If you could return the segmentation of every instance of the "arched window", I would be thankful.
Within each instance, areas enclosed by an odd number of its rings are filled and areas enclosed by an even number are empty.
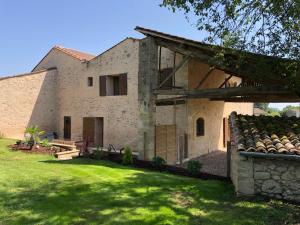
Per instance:
[[[204,136],[204,119],[202,118],[198,118],[196,121],[196,135],[199,136]]]

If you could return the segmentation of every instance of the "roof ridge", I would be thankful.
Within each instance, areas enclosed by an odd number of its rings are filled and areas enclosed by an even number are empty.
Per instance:
[[[59,50],[73,57],[82,61],[84,60],[88,61],[95,57],[96,57],[96,56],[86,52],[80,51],[76,49],[68,48],[58,45],[56,45],[52,48],[55,49]],[[83,54],[85,55],[85,58],[82,54],[82,57],[75,53]]]

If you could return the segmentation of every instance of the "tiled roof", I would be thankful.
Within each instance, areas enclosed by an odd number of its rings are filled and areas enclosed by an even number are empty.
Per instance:
[[[59,50],[71,56],[80,60],[86,60],[88,61],[94,58],[95,56],[88,53],[83,52],[76,50],[68,48],[66,48],[59,46],[54,46],[54,50],[55,49]]]
[[[295,117],[283,117],[259,116],[237,115],[236,113],[232,113],[230,117],[230,123],[232,132],[231,135],[233,135],[237,143],[238,151],[255,152],[267,153],[280,154],[295,154],[300,155],[300,119]]]

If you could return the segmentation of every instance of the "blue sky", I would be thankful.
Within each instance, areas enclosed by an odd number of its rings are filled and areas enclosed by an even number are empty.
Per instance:
[[[109,48],[126,37],[132,37],[141,38],[143,36],[134,30],[135,26],[141,26],[197,40],[203,40],[204,34],[197,30],[193,23],[187,21],[183,13],[178,12],[174,13],[165,8],[159,7],[161,0],[90,0],[86,1],[72,0],[53,0],[49,1],[33,0],[0,0],[0,76],[11,75],[30,71],[49,50],[55,45],[59,45],[84,51],[94,54],[98,54]],[[191,17],[189,21],[195,21],[195,18]],[[274,107],[283,106],[276,104]]]
[[[96,54],[100,53],[126,37],[130,36],[139,38],[143,36],[134,30],[135,26],[141,26],[188,37],[199,40],[203,38],[200,32],[186,20],[183,13],[173,13],[165,8],[159,7],[161,0],[111,0],[107,1],[91,0],[87,1],[71,0],[53,0],[49,1],[33,0],[0,0],[0,27],[1,31],[0,40],[0,76],[20,73],[30,71],[39,60],[56,44]]]

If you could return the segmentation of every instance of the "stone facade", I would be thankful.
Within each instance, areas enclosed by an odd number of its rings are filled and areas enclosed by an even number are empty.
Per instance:
[[[53,48],[34,69],[30,76],[5,80],[0,81],[1,92],[0,103],[5,106],[5,110],[0,110],[1,122],[0,131],[8,137],[21,138],[25,129],[29,124],[38,125],[47,131],[57,131],[59,138],[64,138],[64,117],[71,117],[71,139],[78,140],[83,139],[83,118],[103,118],[103,145],[114,144],[117,149],[129,144],[134,150],[138,150],[141,159],[151,159],[155,153],[155,126],[164,125],[176,125],[176,145],[179,156],[179,140],[186,134],[188,138],[188,158],[193,158],[214,150],[224,149],[224,130],[223,119],[228,117],[229,113],[234,110],[245,114],[253,114],[253,103],[226,103],[222,101],[210,101],[206,99],[189,99],[186,104],[171,106],[155,106],[156,97],[152,92],[156,87],[159,64],[158,58],[159,48],[151,37],[140,40],[128,38],[91,60],[81,60],[57,48]],[[176,73],[174,85],[186,88],[194,88],[207,72],[209,66],[195,59],[189,59]],[[100,77],[117,75],[127,73],[127,95],[107,96],[100,96]],[[180,64],[183,58],[179,53],[175,53],[165,48],[161,48],[161,69],[171,68]],[[226,74],[219,70],[215,70],[205,82],[201,88],[216,88],[225,80]],[[195,136],[196,120],[200,117],[205,119],[205,135],[201,137]],[[51,76],[39,71],[55,67],[55,75]],[[13,90],[21,85],[25,87],[12,94]],[[88,78],[93,78],[93,86],[88,86]],[[239,78],[232,78],[240,83]],[[38,110],[34,110],[35,106],[39,106]],[[159,96],[163,98],[172,96]],[[29,94],[24,90],[30,90]],[[15,116],[8,116],[8,113]],[[18,108],[23,108],[17,112]]]
[[[139,41],[134,39],[128,38],[104,53],[89,61],[83,62],[75,58],[71,57],[60,51],[55,49],[50,52],[39,64],[34,70],[38,70],[55,66],[58,70],[57,85],[57,129],[59,138],[63,138],[64,120],[64,116],[71,116],[71,138],[75,140],[82,139],[83,117],[103,117],[104,129],[103,145],[114,144],[116,148],[120,148],[127,144],[136,149],[137,143],[138,100],[138,80],[137,76],[138,70],[138,65]],[[127,95],[121,96],[99,96],[100,87],[99,86],[99,76],[121,74],[127,72],[128,82],[128,91]],[[93,86],[88,88],[87,81],[88,77],[93,77]]]

